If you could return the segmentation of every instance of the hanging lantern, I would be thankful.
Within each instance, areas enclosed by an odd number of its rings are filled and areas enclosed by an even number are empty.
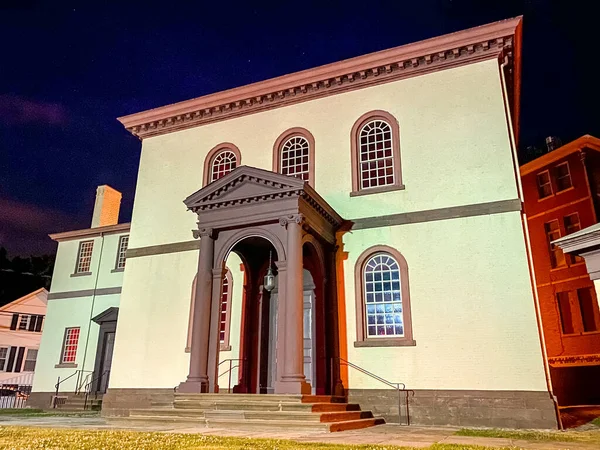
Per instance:
[[[264,280],[263,284],[264,288],[267,292],[271,292],[275,287],[275,276],[273,273],[271,266],[272,265],[271,258],[271,253],[270,251],[269,258],[269,264],[267,272],[264,278]]]

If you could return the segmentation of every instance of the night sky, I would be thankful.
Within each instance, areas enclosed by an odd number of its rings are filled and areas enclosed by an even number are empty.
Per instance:
[[[600,101],[596,12],[577,7],[578,1],[531,1],[432,0],[380,2],[375,1],[263,2],[197,1],[193,2],[111,1],[107,2],[13,1],[0,0],[0,246],[6,246],[10,256],[55,252],[56,244],[47,237],[48,233],[90,227],[96,185],[108,184],[124,193],[120,222],[130,221],[141,143],[118,124],[116,117],[368,53],[518,15],[524,15],[521,136],[520,147],[543,144],[544,136],[557,135],[565,142],[587,133],[600,136]]]

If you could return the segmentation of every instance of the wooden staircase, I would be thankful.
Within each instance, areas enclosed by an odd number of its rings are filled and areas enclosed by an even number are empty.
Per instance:
[[[171,406],[155,405],[151,408],[130,410],[128,421],[137,421],[197,425],[215,428],[223,428],[232,427],[250,429],[261,429],[272,428],[300,431],[314,431],[331,432],[365,428],[385,423],[382,418],[375,418],[370,411],[361,411],[359,404],[349,404],[345,397],[317,395],[230,394],[175,394],[174,402]]]

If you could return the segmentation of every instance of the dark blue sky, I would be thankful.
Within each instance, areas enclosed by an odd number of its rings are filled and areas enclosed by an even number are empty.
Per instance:
[[[0,0],[0,165],[0,245],[8,248],[10,256],[55,252],[55,244],[46,237],[47,233],[89,227],[96,186],[107,183],[124,193],[121,221],[130,220],[141,143],[122,128],[116,117],[162,105],[478,25],[523,14],[524,21],[521,134],[520,147],[542,143],[545,135],[557,135],[565,142],[586,133],[600,135],[597,40],[596,12],[579,8],[577,1],[503,1],[459,0],[304,2],[159,2],[111,1],[107,2],[13,1],[11,6]]]

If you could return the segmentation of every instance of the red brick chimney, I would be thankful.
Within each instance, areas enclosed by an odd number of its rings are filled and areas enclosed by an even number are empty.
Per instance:
[[[107,185],[103,185],[97,187],[96,197],[91,227],[99,227],[103,226],[114,225],[118,223],[119,214],[122,195],[120,192]]]

